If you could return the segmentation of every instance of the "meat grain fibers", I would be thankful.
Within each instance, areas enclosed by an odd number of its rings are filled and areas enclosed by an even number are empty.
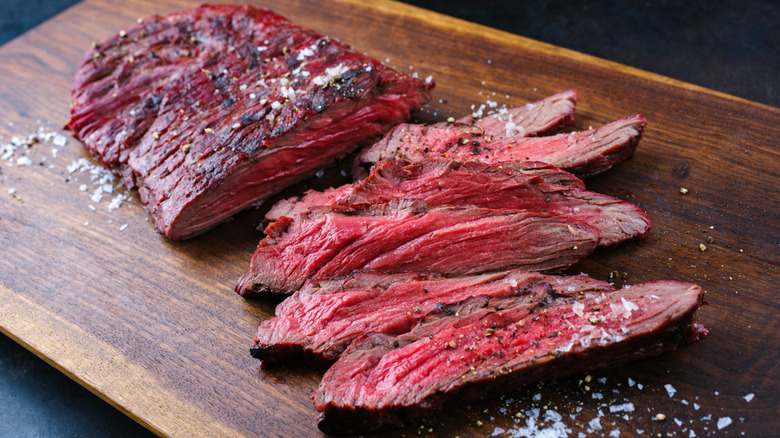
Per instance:
[[[296,291],[309,279],[320,280],[342,276],[358,271],[370,271],[382,273],[399,273],[411,271],[425,271],[449,275],[466,275],[515,268],[543,271],[570,266],[594,250],[601,236],[598,229],[579,221],[542,212],[445,206],[431,207],[421,201],[393,201],[386,204],[362,204],[321,207],[291,219],[286,217],[273,223],[265,230],[267,237],[262,240],[252,258],[250,269],[239,281],[236,290],[243,295],[262,293],[290,293]]]
[[[428,273],[409,273],[386,275],[370,273],[346,278],[310,282],[277,306],[274,317],[260,323],[251,351],[253,356],[261,360],[264,367],[299,365],[303,363],[317,367],[329,365],[336,361],[350,343],[366,333],[397,335],[407,332],[430,314],[439,313],[445,306],[477,296],[505,298],[532,299],[531,288],[540,283],[548,284],[559,294],[614,291],[610,284],[581,275],[573,276],[554,276],[519,270],[513,270],[479,275],[448,278]]]
[[[540,282],[528,294],[509,298],[478,296],[445,306],[436,314],[429,315],[410,331],[397,336],[370,333],[354,342],[325,374],[312,398],[319,413],[319,428],[327,433],[356,433],[392,427],[423,418],[446,407],[451,400],[460,404],[495,396],[532,382],[620,364],[672,350],[681,344],[699,339],[708,332],[695,319],[695,312],[702,303],[703,293],[697,285],[668,281],[636,285],[612,292],[562,293]]]
[[[467,205],[485,208],[500,208],[520,210],[543,211],[588,223],[603,233],[598,246],[611,246],[628,239],[645,237],[652,227],[650,219],[640,208],[621,200],[594,192],[583,190],[582,182],[567,172],[535,162],[510,163],[501,165],[472,162],[464,163],[435,158],[427,158],[417,162],[410,163],[400,159],[377,163],[367,178],[355,184],[319,192],[310,191],[298,202],[293,199],[283,200],[273,207],[266,218],[293,217],[298,212],[305,212],[317,205],[332,205],[356,203],[384,203],[394,199],[412,199],[424,201],[430,206]]]
[[[384,159],[399,157],[411,161],[418,161],[426,158],[437,157],[461,161],[477,161],[485,163],[503,163],[527,161],[541,161],[568,171],[582,178],[600,174],[633,155],[646,127],[646,118],[640,114],[614,121],[596,129],[542,137],[529,137],[522,135],[507,136],[501,135],[485,136],[480,132],[464,131],[463,127],[440,125],[427,126],[406,124],[395,128],[379,141],[362,151],[356,160],[361,166],[367,166]]]

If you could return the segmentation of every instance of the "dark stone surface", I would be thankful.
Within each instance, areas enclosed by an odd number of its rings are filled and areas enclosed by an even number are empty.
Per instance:
[[[778,87],[780,81],[780,27],[777,20],[780,15],[780,3],[774,0],[693,2],[680,0],[637,1],[561,0],[520,2],[513,0],[406,0],[412,4],[571,49],[774,106],[780,106]],[[149,432],[5,336],[0,337],[0,437],[152,436]],[[77,1],[71,0],[3,0],[3,10],[0,14],[0,45],[60,12]]]
[[[717,0],[702,2],[679,0],[556,0],[523,2],[507,0],[404,0],[411,4],[570,49],[777,107],[780,106],[780,41],[780,2],[773,0]]]

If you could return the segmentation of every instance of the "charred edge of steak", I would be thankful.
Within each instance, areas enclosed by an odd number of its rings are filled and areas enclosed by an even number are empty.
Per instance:
[[[616,165],[632,157],[638,145],[644,134],[647,122],[644,116],[638,115],[623,120],[634,120],[633,124],[636,134],[628,136],[627,141],[619,142],[613,147],[605,150],[599,154],[595,154],[589,157],[583,162],[574,166],[567,168],[567,170],[581,178],[589,178],[598,175],[607,171]]]
[[[325,368],[333,364],[338,358],[318,355],[314,355],[297,344],[290,344],[279,344],[266,346],[262,345],[250,347],[250,354],[252,357],[260,360],[262,368],[285,367],[299,367],[305,365],[314,368]]]

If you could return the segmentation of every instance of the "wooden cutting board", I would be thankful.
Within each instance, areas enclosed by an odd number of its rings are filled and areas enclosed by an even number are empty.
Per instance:
[[[579,432],[621,436],[711,436],[769,436],[776,433],[780,411],[780,360],[778,278],[780,231],[778,224],[780,110],[390,1],[296,0],[283,2],[257,1],[301,24],[338,38],[402,71],[433,77],[438,82],[434,101],[416,118],[424,122],[463,115],[482,105],[519,105],[571,87],[580,90],[576,127],[586,129],[635,112],[646,114],[650,124],[635,156],[607,174],[587,181],[589,188],[634,202],[645,209],[656,225],[649,239],[599,251],[572,270],[623,284],[663,279],[697,282],[707,291],[707,304],[700,312],[700,321],[712,331],[710,337],[665,356],[606,371],[535,385],[479,405],[457,408],[388,436],[489,436],[527,425],[531,408],[542,409],[536,426],[543,428],[544,411],[558,411],[574,437]],[[273,314],[274,301],[247,301],[233,294],[234,281],[248,268],[250,257],[262,234],[257,229],[265,209],[250,210],[198,238],[174,243],[155,233],[136,197],[109,212],[108,201],[123,191],[104,195],[99,203],[91,198],[97,186],[86,171],[68,171],[69,164],[87,155],[81,144],[70,138],[64,147],[44,141],[17,150],[0,164],[0,326],[2,331],[157,434],[176,436],[316,436],[315,412],[308,398],[322,374],[311,370],[262,371],[247,352],[257,323]],[[0,49],[0,143],[41,130],[56,131],[68,120],[70,78],[89,45],[135,23],[136,18],[191,8],[195,1],[173,0],[85,1]],[[340,181],[337,170],[287,191],[287,196]],[[609,411],[626,403],[632,403],[633,411]]]

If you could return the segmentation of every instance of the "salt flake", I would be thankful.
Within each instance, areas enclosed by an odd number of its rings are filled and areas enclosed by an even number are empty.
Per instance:
[[[26,156],[23,156],[18,158],[16,162],[17,166],[30,166],[34,163],[33,162],[30,158]]]
[[[59,147],[64,147],[67,143],[67,137],[64,136],[59,134],[55,134],[52,140],[52,144]]]
[[[629,402],[630,403],[626,403],[618,405],[610,405],[609,409],[611,413],[620,412],[634,412],[635,408],[634,404]]]
[[[720,417],[717,422],[717,426],[718,430],[721,430],[727,427],[732,424],[732,419],[729,417]]]

